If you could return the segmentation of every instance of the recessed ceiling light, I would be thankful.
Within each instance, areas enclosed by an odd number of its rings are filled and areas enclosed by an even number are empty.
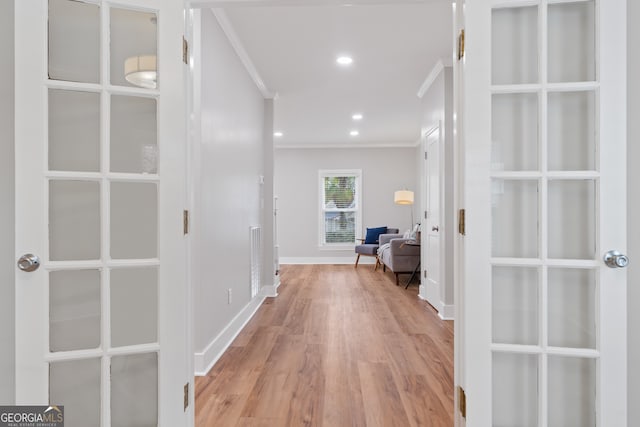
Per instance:
[[[283,132],[277,131],[272,134],[276,137],[281,137],[283,136]]]
[[[357,121],[362,119],[363,117],[364,116],[360,113],[357,113],[352,115],[352,119]]]
[[[336,60],[336,62],[340,65],[346,66],[351,64],[353,63],[353,59],[349,56],[339,56]]]
[[[351,130],[353,131],[350,131],[350,135],[353,136],[357,136],[359,135],[359,131],[355,130]]]

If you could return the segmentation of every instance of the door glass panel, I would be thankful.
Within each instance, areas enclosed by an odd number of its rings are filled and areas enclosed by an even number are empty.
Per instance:
[[[492,426],[497,427],[512,427],[516,426],[529,427],[534,427],[538,425],[538,359],[537,355],[501,353],[493,353],[493,369],[492,373],[493,381],[493,419]]]
[[[548,98],[548,169],[555,171],[562,171],[595,170],[596,142],[596,100],[595,93],[591,91],[565,92],[549,93]]]
[[[570,269],[550,268],[548,273],[549,317],[549,345],[559,347],[596,348],[596,343],[596,286],[595,271],[586,269]]]
[[[77,171],[98,172],[100,168],[100,93],[49,89],[49,169],[59,171]]]
[[[548,393],[549,427],[596,427],[596,363],[594,359],[554,356],[549,356],[548,363]]]
[[[50,273],[50,298],[49,305],[50,327],[50,351],[55,352],[96,348],[100,346],[101,324],[100,272],[96,270],[78,270],[76,271],[54,271]]]
[[[110,13],[111,21],[110,27],[111,35],[111,84],[118,85],[140,87],[153,89],[157,87],[157,15],[154,13],[112,8]]]
[[[492,240],[492,256],[497,257],[523,257],[532,258],[538,256],[538,182],[531,180],[508,180],[494,179],[492,183]]]
[[[535,5],[531,7],[511,8],[496,9],[492,11],[492,81],[493,85],[534,83],[538,82],[538,9]]]
[[[111,182],[111,256],[115,259],[127,259],[136,258],[141,259],[157,257],[157,237],[158,232],[157,223],[157,185],[152,183]]]
[[[113,347],[157,342],[157,335],[158,271],[156,267],[138,268],[116,269],[111,271],[111,343]]]
[[[501,94],[493,95],[492,102],[492,170],[498,170],[515,171],[538,170],[538,99],[537,94],[526,94]]]
[[[155,99],[129,96],[112,96],[111,101],[111,136],[110,155],[112,172],[147,173],[157,173],[158,154],[157,149],[157,108]]]
[[[91,83],[98,83],[100,78],[100,9],[98,5],[72,0],[49,0],[49,11],[48,30],[49,34],[48,53],[48,74],[50,79],[67,81]]]
[[[595,182],[591,180],[550,180],[548,185],[549,203],[549,257],[564,259],[594,259],[595,253]]]
[[[113,357],[111,361],[111,427],[120,427],[156,426],[158,422],[158,359],[156,353],[118,356]]]
[[[100,186],[99,182],[83,181],[51,180],[49,186],[49,237],[50,259],[54,261],[100,259]]]
[[[53,405],[64,405],[65,427],[75,427],[100,426],[101,404],[101,359],[96,357],[91,359],[77,360],[51,363],[49,370],[50,392],[49,402]]]
[[[538,298],[539,280],[537,268],[506,267],[493,267],[492,290],[492,327],[493,343],[500,343],[532,345],[538,344]]]
[[[548,78],[550,82],[568,82],[595,81],[595,1],[579,1],[564,4],[552,4],[548,6],[548,48],[549,52],[548,67]]]

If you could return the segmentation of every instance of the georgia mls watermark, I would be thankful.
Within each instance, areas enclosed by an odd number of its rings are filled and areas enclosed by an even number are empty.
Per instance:
[[[0,427],[64,427],[64,406],[0,406]]]

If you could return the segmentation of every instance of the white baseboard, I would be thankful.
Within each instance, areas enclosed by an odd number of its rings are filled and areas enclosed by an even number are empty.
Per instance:
[[[342,264],[346,265],[351,264],[355,265],[355,256],[351,256],[347,257],[284,257],[280,258],[280,264],[312,264]],[[360,258],[359,264],[375,264],[375,257],[366,256]]]
[[[426,296],[426,286],[420,285],[418,297],[422,300],[426,301],[435,308],[438,313],[438,316],[443,320],[455,320],[455,305],[445,305],[442,301],[438,301],[434,304],[431,303]]]
[[[442,303],[441,306],[438,311],[439,315],[439,317],[443,320],[454,320],[455,318],[455,307],[453,304],[449,305]]]
[[[423,300],[427,301],[427,288],[425,285],[421,284],[419,286],[419,290],[418,297]]]
[[[277,297],[278,295],[277,290],[280,285],[280,277],[276,275],[274,284],[270,286],[263,286],[261,289],[260,295],[264,296],[265,297]]]
[[[259,294],[246,305],[212,341],[207,346],[203,352],[196,352],[194,355],[194,364],[195,376],[202,376],[206,375],[253,316],[265,299],[265,296]]]

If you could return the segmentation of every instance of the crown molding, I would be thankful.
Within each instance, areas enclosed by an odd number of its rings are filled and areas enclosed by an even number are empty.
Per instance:
[[[211,10],[229,41],[232,47],[240,59],[248,73],[265,99],[273,99],[277,97],[277,93],[271,92],[267,87],[265,83],[254,64],[237,34],[225,11],[219,8],[212,8]]]
[[[419,145],[420,141],[415,142],[405,143],[382,143],[378,144],[372,143],[355,144],[351,143],[345,144],[334,144],[336,143],[328,144],[282,144],[274,146],[274,149],[278,150],[289,149],[365,149],[380,148],[384,149],[401,148],[413,148]]]
[[[259,7],[282,6],[356,6],[379,5],[419,4],[440,3],[450,3],[452,0],[192,0],[187,2],[187,7],[194,8],[218,8],[241,7]]]
[[[440,59],[435,65],[429,74],[425,79],[423,83],[419,89],[417,93],[418,98],[422,99],[424,95],[434,82],[439,75],[444,69],[446,67],[452,66],[452,59]]]

